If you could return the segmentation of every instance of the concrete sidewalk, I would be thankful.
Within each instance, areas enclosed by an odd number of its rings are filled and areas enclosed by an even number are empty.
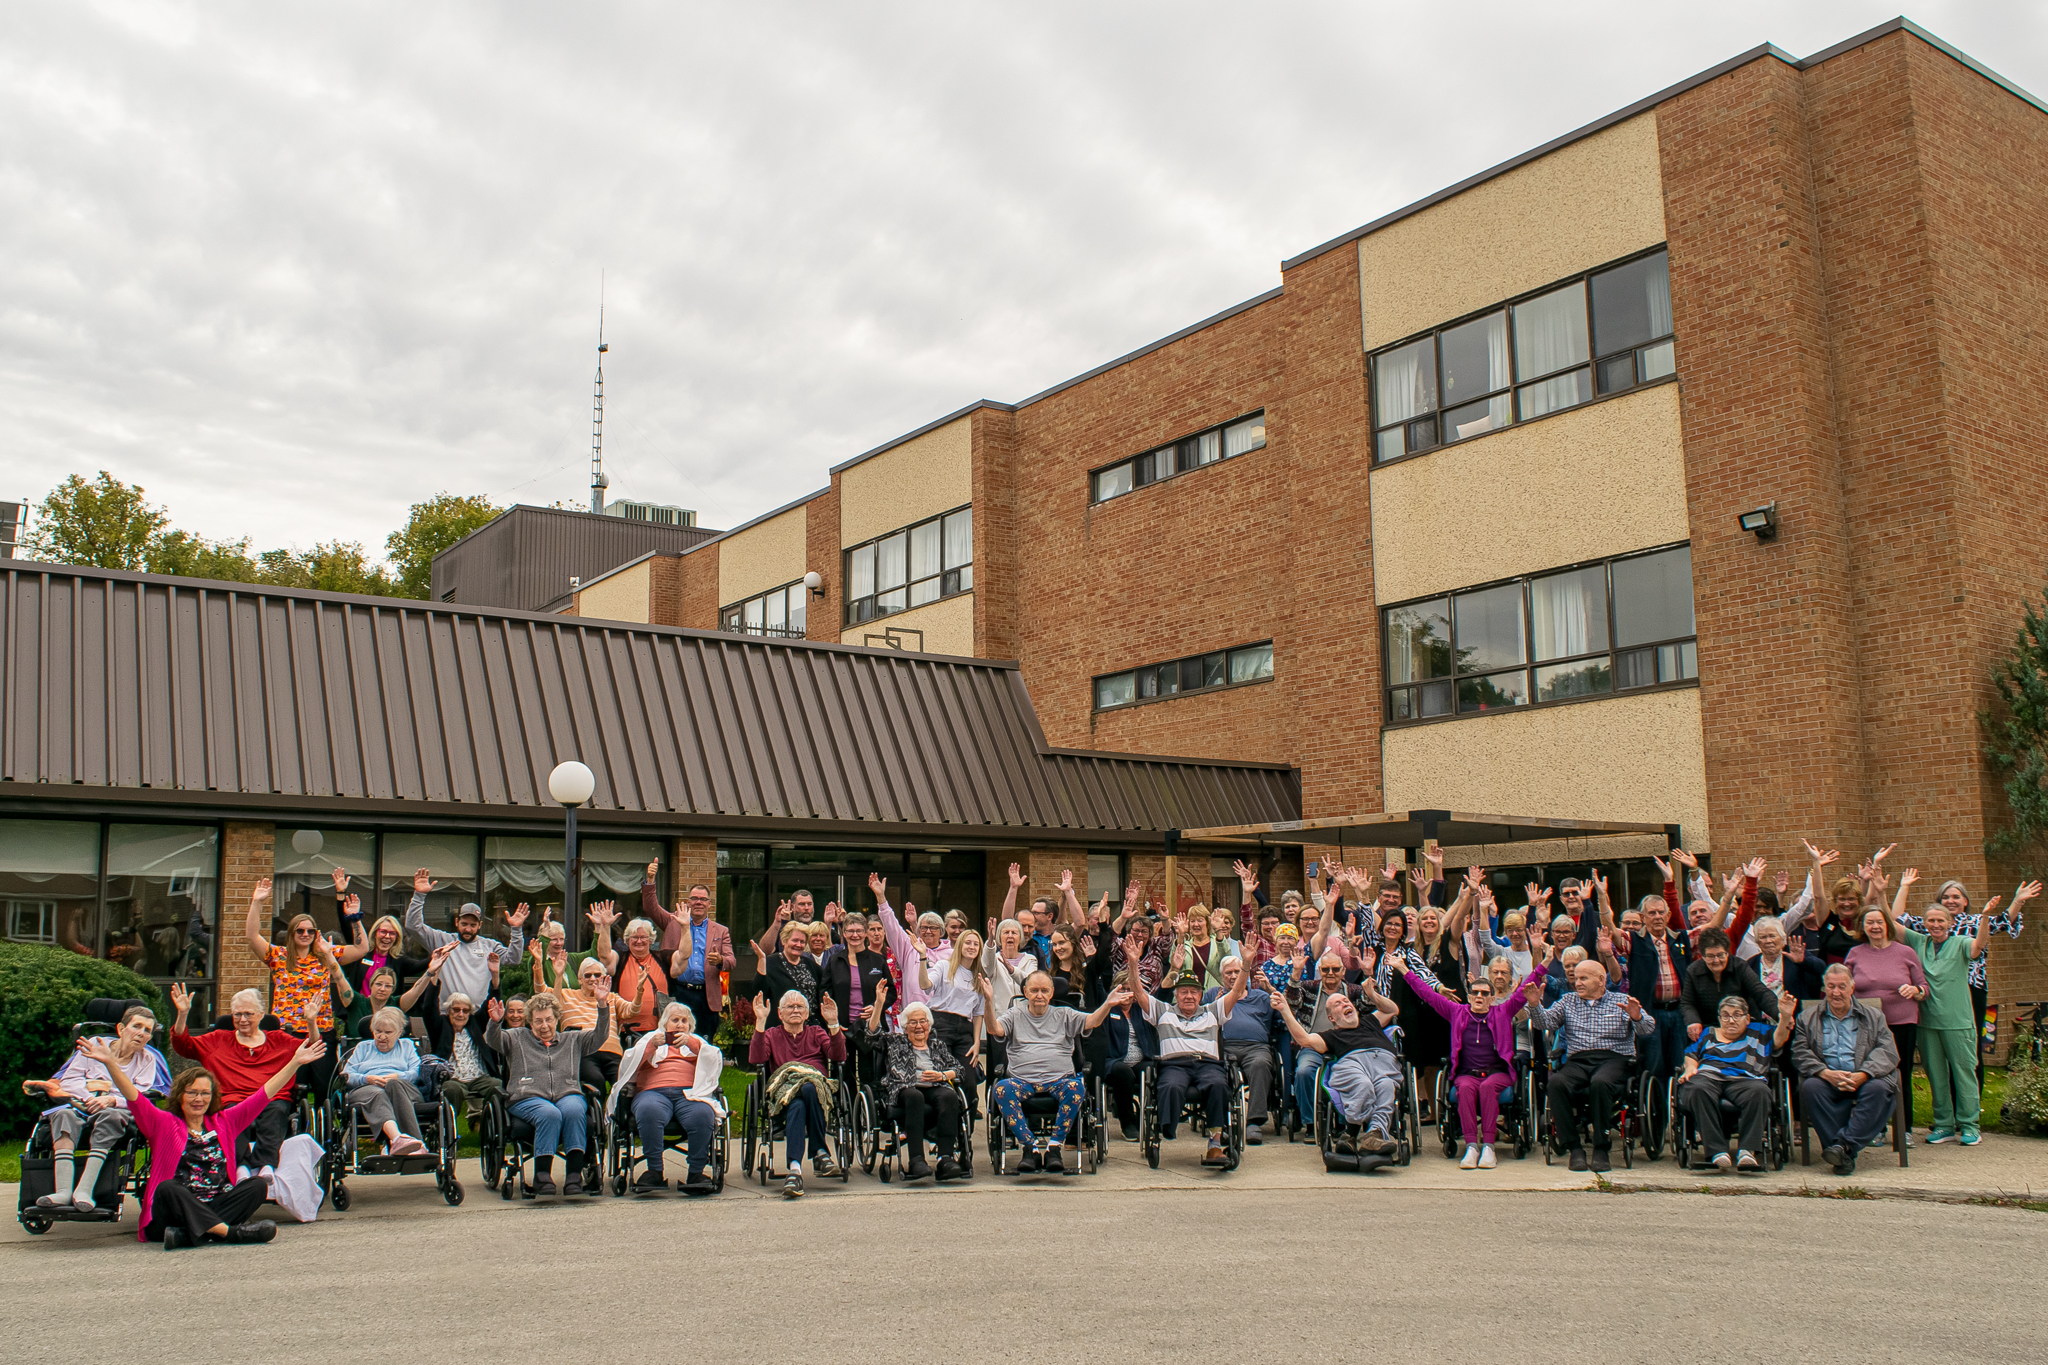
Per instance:
[[[1425,1128],[1425,1147],[1410,1164],[1367,1175],[1327,1173],[1312,1145],[1272,1141],[1248,1150],[1240,1170],[1225,1173],[1201,1167],[1202,1143],[1187,1134],[1164,1146],[1160,1168],[1149,1168],[1136,1145],[1113,1140],[1102,1172],[1092,1176],[993,1177],[981,1149],[973,1182],[945,1186],[885,1184],[856,1170],[848,1182],[807,1176],[806,1204],[847,1200],[1076,1198],[1090,1192],[1148,1192],[1202,1195],[1223,1191],[1320,1191],[1346,1201],[1381,1188],[1454,1193],[1590,1191],[1603,1186],[1592,1174],[1573,1174],[1561,1160],[1546,1166],[1539,1150],[1520,1160],[1508,1155],[1494,1171],[1464,1171],[1428,1142],[1435,1130]],[[1755,1178],[1680,1170],[1671,1158],[1614,1169],[1603,1182],[1611,1189],[1633,1191],[1844,1195],[1947,1201],[2048,1199],[2048,1141],[1990,1134],[1976,1147],[1915,1145],[1903,1170],[1889,1152],[1868,1153],[1851,1179],[1837,1179],[1825,1165],[1792,1166]],[[429,1177],[357,1177],[348,1183],[355,1202],[346,1215],[322,1209],[321,1223],[370,1219],[463,1219],[564,1205],[562,1199],[506,1202],[484,1186],[472,1159],[460,1169],[467,1198],[460,1208],[446,1207]],[[121,1224],[61,1224],[40,1239],[81,1243],[134,1237],[133,1208]],[[738,1179],[736,1170],[719,1203],[781,1202],[779,1180],[766,1187]],[[602,1208],[615,1202],[655,1203],[683,1198],[670,1194],[615,1201],[609,1197],[577,1200],[576,1206]],[[0,1242],[36,1241],[12,1218],[0,1227]],[[13,1208],[16,1187],[0,1185],[0,1196]]]

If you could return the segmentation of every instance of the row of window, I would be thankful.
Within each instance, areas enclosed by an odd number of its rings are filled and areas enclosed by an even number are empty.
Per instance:
[[[0,818],[0,912],[7,941],[40,944],[110,961],[150,978],[211,978],[218,905],[219,827]]]
[[[1091,473],[1091,502],[1100,503],[1169,477],[1263,448],[1266,443],[1265,418],[1262,412],[1205,430]]]
[[[973,590],[973,536],[971,507],[962,507],[891,533],[844,552],[845,624],[852,626]]]
[[[808,591],[799,579],[721,609],[720,628],[724,631],[754,635],[800,639],[805,638]]]
[[[1382,613],[1387,722],[1393,723],[1572,699],[1695,679],[1697,670],[1690,548],[1682,546],[1527,577],[1434,599],[1384,608]]]
[[[1379,352],[1372,357],[1375,460],[1384,461],[1449,444],[1671,376],[1675,372],[1667,253],[1660,250],[1585,276]]]
[[[1184,658],[1099,677],[1094,680],[1095,709],[1102,710],[1180,694],[1266,680],[1273,676],[1273,653],[1271,641]]]

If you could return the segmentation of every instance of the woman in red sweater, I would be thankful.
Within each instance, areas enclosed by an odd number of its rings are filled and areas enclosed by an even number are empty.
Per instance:
[[[801,1161],[808,1132],[814,1174],[825,1178],[838,1173],[825,1141],[834,1093],[828,1079],[830,1064],[846,1061],[847,1049],[835,1002],[828,993],[820,1002],[825,1028],[808,1024],[810,1005],[801,991],[786,991],[778,1004],[779,1026],[758,1027],[750,1042],[750,1061],[756,1065],[771,1064],[774,1068],[765,1086],[770,1112],[785,1112],[787,1177],[783,1191],[784,1198],[802,1197]],[[757,994],[754,1000],[755,1019],[765,1022],[768,1017],[766,997]]]

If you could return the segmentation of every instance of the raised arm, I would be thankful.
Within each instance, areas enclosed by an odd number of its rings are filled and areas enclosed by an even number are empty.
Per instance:
[[[641,891],[643,914],[655,924],[664,936],[671,931],[678,928],[678,917],[662,905],[656,892],[656,881],[659,865],[658,861],[647,864],[645,878]]]
[[[436,949],[430,958],[426,971],[416,976],[414,982],[400,997],[400,1007],[408,1012],[413,1009],[429,984],[438,983],[440,967],[454,948],[451,944]]]
[[[267,910],[272,891],[272,878],[259,878],[252,891],[246,922],[245,933],[248,943],[259,958],[266,958],[271,947],[268,937]]]
[[[1996,895],[1987,901],[1978,918],[1978,932],[1969,941],[1969,956],[1973,958],[1989,951],[1994,932],[1991,926],[1998,899]],[[2040,895],[2043,889],[2043,882],[2035,880],[2019,884],[2007,913],[2015,923],[2026,902]]]
[[[293,1077],[300,1067],[321,1057],[327,1051],[325,1041],[316,1033],[301,1044],[280,1070],[265,1081],[262,1088],[267,1098],[274,1099],[289,1086]]]
[[[617,912],[611,901],[595,903],[585,915],[593,926],[594,938],[591,952],[605,967],[607,971],[616,975],[619,961],[619,956],[611,941],[611,927],[617,918]]]
[[[1012,862],[1008,867],[1008,886],[997,921],[999,923],[1016,918],[1016,903],[1018,894],[1024,883],[1025,878],[1020,865]]]
[[[1328,1053],[1327,1045],[1320,1037],[1307,1031],[1295,1016],[1283,993],[1269,992],[1273,1008],[1282,1021],[1294,1043],[1299,1047],[1307,1048],[1319,1053]]]
[[[452,933],[429,926],[424,917],[425,897],[434,888],[428,869],[416,869],[413,882],[413,893],[404,916],[406,930],[431,948],[456,939]]]
[[[1084,1031],[1091,1032],[1103,1024],[1111,1012],[1131,1002],[1134,998],[1134,992],[1126,987],[1113,990],[1107,994],[1103,1001],[1090,1013],[1084,1018]]]
[[[1062,896],[1061,921],[1078,929],[1086,923],[1082,904],[1074,887],[1072,870],[1068,869],[1063,871],[1058,888]]]

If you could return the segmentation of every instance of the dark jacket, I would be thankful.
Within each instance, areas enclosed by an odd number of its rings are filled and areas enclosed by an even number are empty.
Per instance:
[[[782,953],[778,952],[767,959],[766,969],[760,978],[770,1014],[769,1025],[773,1026],[782,996],[790,990],[798,990],[809,1001],[811,1022],[822,1025],[820,1002],[825,984],[825,970],[806,958],[805,962],[813,982],[812,988],[806,989],[792,973]],[[844,1026],[849,1022],[842,1016],[839,1021]]]
[[[1778,1005],[1771,992],[1763,986],[1752,965],[1732,955],[1718,980],[1703,960],[1694,960],[1682,978],[1681,1006],[1686,1024],[1711,1028],[1718,1024],[1720,1001],[1731,996],[1739,996],[1747,1003],[1752,1021],[1774,1023],[1778,1017]]]
[[[824,968],[824,991],[834,1000],[842,1026],[856,1030],[860,1025],[851,1008],[851,974],[855,966],[842,945],[836,945],[827,953]],[[858,956],[862,993],[863,1008],[873,1004],[883,983],[889,983],[891,1003],[895,1003],[893,982],[889,979],[885,955],[864,949]]]
[[[883,1048],[886,1070],[883,1080],[885,1104],[893,1105],[902,1091],[919,1085],[914,1057],[915,1050],[907,1036],[899,1032],[887,1035]],[[927,1049],[931,1058],[933,1071],[958,1071],[965,1082],[971,1084],[969,1069],[957,1059],[935,1033],[929,1037]]]
[[[1647,1009],[1653,1007],[1658,977],[1657,958],[1653,936],[1646,933],[1631,935],[1628,962],[1628,992]],[[1682,1003],[1687,975],[1694,956],[1690,934],[1681,929],[1676,931],[1666,930],[1669,949],[1680,986]],[[1776,1018],[1774,1007],[1768,1018]]]

